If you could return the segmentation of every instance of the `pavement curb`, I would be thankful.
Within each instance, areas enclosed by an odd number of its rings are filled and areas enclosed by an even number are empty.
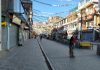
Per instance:
[[[47,67],[48,65],[49,70],[55,70],[55,69],[52,65],[52,64],[49,59],[45,52],[44,51],[39,41],[37,40],[38,43],[42,53],[46,61]]]

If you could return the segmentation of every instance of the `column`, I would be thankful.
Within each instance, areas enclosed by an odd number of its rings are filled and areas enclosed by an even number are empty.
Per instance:
[[[10,28],[11,24],[8,22],[7,23],[7,50],[11,49],[10,48]],[[8,21],[8,17],[7,20]]]
[[[95,41],[95,32],[96,20],[96,15],[94,15],[94,19],[93,30],[93,41]]]
[[[1,51],[2,44],[2,40],[1,37],[2,39],[1,35],[2,37],[2,33],[1,22],[1,0],[0,1],[0,49]]]

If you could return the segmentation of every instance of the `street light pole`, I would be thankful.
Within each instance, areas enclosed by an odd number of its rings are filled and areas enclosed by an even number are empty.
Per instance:
[[[2,38],[1,40],[2,33],[1,22],[1,0],[0,1],[0,49],[1,51],[2,42]]]
[[[100,39],[100,23],[98,24],[99,28],[99,37]],[[100,41],[100,40],[99,40],[99,41]]]
[[[80,21],[79,28],[79,36],[78,37],[80,41],[82,37],[82,12],[81,10],[78,14],[78,15],[80,19],[79,23]]]
[[[29,39],[31,39],[31,38],[32,33],[31,35],[32,26],[31,28],[32,24],[32,13],[33,15],[32,10],[30,10],[29,15]]]
[[[81,13],[81,27],[80,36],[80,40],[82,40],[82,22],[83,24],[82,15],[82,10]]]

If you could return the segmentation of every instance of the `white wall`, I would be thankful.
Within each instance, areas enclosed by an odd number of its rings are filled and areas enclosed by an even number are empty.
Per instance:
[[[99,1],[99,11],[100,9],[100,0]]]
[[[96,2],[100,1],[100,0],[94,0],[92,1]]]

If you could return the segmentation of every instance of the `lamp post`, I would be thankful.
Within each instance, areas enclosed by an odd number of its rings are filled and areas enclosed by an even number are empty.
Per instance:
[[[30,11],[29,14],[29,39],[31,39],[31,34],[32,26],[31,28],[32,24],[32,11]]]
[[[1,38],[2,34],[1,23],[1,0],[0,1],[0,49],[1,51],[2,42]]]
[[[100,37],[100,23],[98,24],[99,28],[99,39]]]
[[[99,55],[100,57],[100,44],[97,44],[97,55]],[[100,23],[98,24],[99,28],[99,40],[100,38]],[[99,41],[100,43],[100,40]]]
[[[77,14],[80,18],[80,22],[79,27],[79,37],[78,35],[79,40],[81,40],[82,32],[82,11],[81,11]]]

